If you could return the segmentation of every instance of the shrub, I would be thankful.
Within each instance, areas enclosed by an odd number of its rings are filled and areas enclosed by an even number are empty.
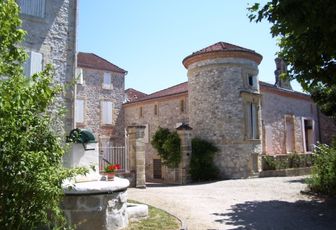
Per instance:
[[[262,157],[262,166],[263,170],[275,170],[276,168],[275,160],[273,156],[266,156]]]
[[[190,165],[190,171],[191,177],[193,181],[200,181],[217,179],[218,177],[219,172],[218,168],[214,165],[214,156],[217,151],[218,153],[218,148],[213,144],[205,140],[203,140],[199,138],[193,138],[192,141],[192,153]]]
[[[66,226],[65,219],[60,208],[60,203],[63,193],[61,186],[62,180],[80,171],[83,172],[87,170],[68,170],[63,168],[62,159],[64,152],[61,140],[50,126],[54,121],[50,116],[50,111],[55,95],[61,92],[61,87],[53,84],[52,69],[48,65],[44,71],[29,78],[23,75],[23,64],[26,54],[17,44],[23,39],[24,32],[20,29],[19,10],[14,0],[0,1],[0,131],[0,225],[2,229],[36,229],[43,226],[55,227]]]
[[[292,168],[307,167],[311,167],[314,163],[314,158],[315,154],[302,154],[292,153],[287,155],[267,156],[262,156],[262,169],[266,171],[269,170],[274,170]]]
[[[313,168],[312,172],[312,176],[308,180],[309,188],[314,192],[329,195],[336,195],[336,148],[323,144],[319,144],[315,149],[316,157]]]
[[[173,132],[171,133],[168,129],[159,127],[155,134],[153,136],[151,143],[154,148],[158,151],[158,154],[162,160],[162,163],[170,168],[177,168],[181,160],[181,142],[177,132]]]

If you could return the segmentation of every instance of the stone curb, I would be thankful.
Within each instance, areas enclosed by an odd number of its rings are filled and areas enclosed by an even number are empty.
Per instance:
[[[280,177],[295,176],[299,176],[312,174],[311,173],[312,168],[311,167],[307,167],[305,168],[295,168],[276,170],[271,170],[263,171],[259,173],[259,177]]]

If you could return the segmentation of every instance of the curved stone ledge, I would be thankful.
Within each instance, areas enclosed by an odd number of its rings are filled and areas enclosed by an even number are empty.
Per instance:
[[[130,185],[129,180],[117,177],[116,178],[115,176],[114,181],[92,181],[76,183],[69,182],[65,182],[62,186],[66,195],[83,195],[98,194],[111,193],[117,191],[121,191],[126,190],[129,186]]]

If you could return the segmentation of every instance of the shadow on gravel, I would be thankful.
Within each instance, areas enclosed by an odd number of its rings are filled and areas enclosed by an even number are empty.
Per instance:
[[[289,180],[288,183],[298,183],[307,184],[306,179],[307,181],[307,178],[303,178],[301,179],[297,179]]]
[[[332,229],[336,229],[336,199],[322,202],[320,201],[298,201],[294,203],[276,200],[268,201],[262,201],[258,202],[256,201],[239,204],[232,206],[229,213],[212,213],[219,218],[215,221],[232,227],[229,229],[256,229],[260,230],[267,229],[279,230],[286,229],[304,229],[313,230]]]

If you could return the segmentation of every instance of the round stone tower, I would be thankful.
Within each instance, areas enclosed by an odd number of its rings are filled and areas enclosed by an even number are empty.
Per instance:
[[[188,56],[183,60],[183,64],[188,71],[189,118],[190,125],[193,129],[193,136],[202,138],[212,142],[219,148],[219,152],[216,154],[215,163],[219,169],[221,178],[242,178],[250,176],[258,172],[260,167],[258,155],[261,154],[261,117],[259,84],[257,76],[258,72],[258,66],[262,60],[262,56],[254,51],[234,45],[222,42],[215,44],[194,53]]]

